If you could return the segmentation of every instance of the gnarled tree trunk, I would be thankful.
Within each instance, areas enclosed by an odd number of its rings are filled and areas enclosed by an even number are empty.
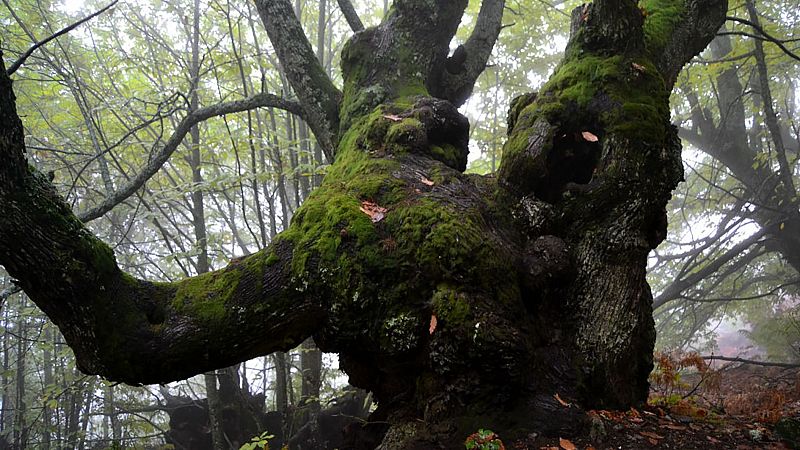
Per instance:
[[[570,42],[564,59],[540,93],[520,96],[511,107],[508,140],[499,174],[485,177],[462,174],[467,162],[469,123],[455,108],[466,99],[499,31],[503,0],[485,0],[473,37],[449,59],[448,50],[467,0],[396,0],[381,25],[356,34],[342,52],[344,87],[340,93],[326,78],[286,0],[256,0],[256,4],[289,79],[323,148],[336,157],[323,183],[297,211],[290,227],[263,251],[232,262],[227,268],[175,283],[150,283],[121,273],[109,248],[85,230],[46,179],[25,163],[22,131],[8,78],[0,75],[0,157],[4,161],[0,173],[0,262],[61,329],[84,371],[131,383],[164,382],[299,344],[311,334],[323,351],[337,352],[352,384],[372,391],[380,406],[373,416],[389,423],[381,448],[459,447],[467,434],[486,426],[510,438],[533,432],[573,432],[583,424],[580,408],[564,408],[553,395],[581,406],[624,407],[645,401],[654,338],[650,292],[644,277],[647,253],[666,236],[665,205],[681,176],[680,144],[669,120],[669,94],[680,68],[710,41],[725,16],[725,0],[650,0],[638,6],[634,0],[598,0],[574,11]]]

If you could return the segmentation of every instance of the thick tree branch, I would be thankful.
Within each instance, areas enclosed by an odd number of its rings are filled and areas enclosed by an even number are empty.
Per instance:
[[[339,110],[342,94],[327,75],[306,36],[289,0],[255,0],[255,4],[284,72],[300,102],[305,113],[305,118],[329,160],[333,160],[339,126]]]
[[[345,90],[345,100],[341,109],[341,131],[346,133],[355,118],[369,113],[379,104],[389,99],[403,97],[408,98],[419,95],[437,95],[441,72],[446,63],[449,47],[468,2],[464,0],[438,0],[430,1],[396,0],[388,14],[380,25],[355,34],[345,46],[342,52],[342,66]]]
[[[26,163],[22,124],[17,114],[11,83],[4,70],[0,70],[0,185],[0,208],[4,213],[0,223],[0,262],[30,297],[58,326],[75,353],[79,366],[84,372],[130,383],[163,383],[279,350],[286,350],[298,344],[321,326],[326,311],[317,300],[320,296],[307,293],[304,285],[291,276],[293,244],[282,241],[260,252],[232,262],[227,268],[174,283],[152,283],[133,278],[119,269],[112,250],[89,232],[43,175]],[[227,112],[242,110],[257,98],[199,110],[183,125]]]
[[[710,38],[714,36],[723,24],[725,15],[727,11],[727,0],[687,0],[684,5],[684,11],[679,22],[667,37],[665,45],[661,49],[659,45],[649,49],[656,56],[654,60],[665,79],[668,89],[672,89],[683,66],[706,47]],[[663,20],[663,18],[655,17],[648,17],[648,21]]]
[[[351,1],[349,0],[337,0],[340,8],[346,20],[354,32],[359,32],[365,29],[363,24],[358,15]]]
[[[110,4],[94,13],[62,29],[48,37],[34,44],[13,63],[9,67],[6,72],[9,76],[16,72],[35,51],[39,48],[45,45],[51,41],[71,31],[81,25],[100,15],[114,6],[118,3],[118,0],[114,0]]]
[[[485,69],[488,61],[502,28],[502,21],[505,4],[505,0],[483,0],[474,30],[466,42],[455,51],[441,70],[440,77],[436,85],[436,89],[431,91],[432,95],[447,99],[457,106],[463,105],[471,94],[476,80]]]
[[[156,173],[171,156],[195,124],[217,116],[247,111],[262,107],[272,107],[282,109],[302,117],[306,114],[299,104],[271,94],[260,93],[242,100],[222,103],[198,109],[188,115],[181,121],[165,144],[148,162],[141,172],[97,205],[76,215],[82,222],[87,222],[97,219],[131,196],[139,189]]]

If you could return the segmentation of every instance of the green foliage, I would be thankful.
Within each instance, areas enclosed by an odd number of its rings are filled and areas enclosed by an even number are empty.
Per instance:
[[[485,429],[481,429],[468,437],[465,442],[465,448],[468,450],[505,450],[504,444],[496,434],[490,430]]]
[[[269,440],[273,439],[274,435],[270,434],[268,431],[264,431],[258,436],[253,437],[250,442],[243,444],[238,450],[253,450],[260,449],[269,450]]]

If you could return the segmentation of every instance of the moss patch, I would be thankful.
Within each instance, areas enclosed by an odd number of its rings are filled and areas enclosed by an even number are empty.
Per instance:
[[[199,275],[182,281],[178,283],[176,294],[172,304],[177,312],[187,314],[195,317],[202,321],[213,322],[222,319],[226,314],[226,304],[232,297],[238,287],[241,274],[238,270],[227,268],[222,270]]]
[[[454,324],[459,326],[465,322],[470,316],[470,305],[466,297],[458,292],[456,288],[447,284],[440,284],[437,288],[433,295],[432,302],[433,309],[438,318],[445,324]]]
[[[675,29],[683,20],[683,16],[685,13],[685,5],[684,0],[641,0],[639,4],[642,11],[645,17],[644,28],[645,40],[646,46],[650,54],[654,57],[661,55]]]

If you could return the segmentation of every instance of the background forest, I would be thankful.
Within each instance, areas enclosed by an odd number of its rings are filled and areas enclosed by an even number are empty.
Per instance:
[[[292,100],[292,94],[251,2],[226,0],[121,0],[108,11],[36,51],[16,73],[14,86],[33,164],[49,175],[80,217],[114,249],[122,269],[144,279],[171,281],[211,270],[264,247],[290,222],[293,212],[323,178],[329,163],[306,124],[289,112],[267,107],[229,115],[212,114],[213,108],[267,91]],[[669,237],[650,257],[649,279],[653,288],[659,352],[683,351],[792,364],[800,363],[800,190],[800,104],[800,8],[795,0],[761,0],[755,5],[733,0],[726,25],[712,45],[681,74],[672,98],[673,118],[684,141],[685,178],[669,205]],[[322,355],[310,340],[291,352],[274,354],[166,386],[131,387],[80,374],[59,332],[0,269],[0,436],[13,448],[158,448],[167,440],[180,449],[175,433],[180,422],[174,416],[179,407],[207,397],[215,448],[238,447],[264,431],[267,410],[280,414],[272,434],[297,433],[308,414],[319,415],[347,400],[368,408],[369,397],[349,391],[335,355]],[[512,98],[547,80],[567,42],[570,10],[581,2],[558,0],[509,0],[498,45],[469,102],[461,110],[472,121],[470,171],[488,175],[498,168],[506,132],[506,109]],[[96,1],[0,0],[0,44],[7,67],[37,41],[109,4]],[[323,66],[339,82],[339,53],[351,30],[337,2],[330,0],[295,0],[295,8]],[[354,6],[366,26],[378,23],[390,2],[355,1]],[[226,422],[253,423],[237,436],[219,432]],[[771,195],[779,179],[796,188],[782,197]],[[480,3],[473,0],[465,20],[475,19]]]

